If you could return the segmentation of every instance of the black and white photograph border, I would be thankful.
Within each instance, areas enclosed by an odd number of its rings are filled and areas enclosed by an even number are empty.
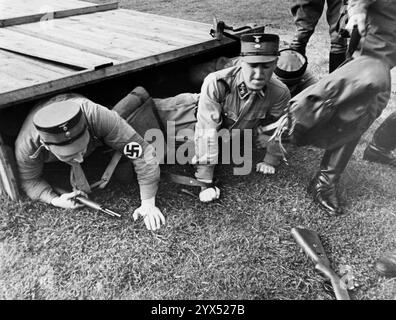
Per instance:
[[[188,312],[179,304],[172,305],[168,300],[231,300],[218,307],[210,303],[202,303],[201,312],[241,312],[244,300],[394,300],[396,296],[396,279],[387,273],[390,263],[396,264],[396,165],[378,154],[382,149],[375,146],[375,137],[385,130],[394,136],[395,125],[390,124],[396,113],[396,69],[391,70],[391,96],[386,107],[361,136],[337,184],[337,196],[344,211],[342,215],[326,213],[307,190],[327,151],[312,145],[295,146],[287,143],[287,161],[282,161],[273,175],[254,171],[236,176],[233,164],[216,165],[214,181],[204,182],[194,178],[194,166],[160,163],[161,177],[155,199],[159,227],[150,229],[151,222],[145,219],[147,204],[139,202],[142,190],[130,160],[140,157],[142,150],[128,158],[100,145],[81,165],[89,182],[97,182],[88,200],[82,193],[72,194],[75,207],[61,208],[45,202],[32,200],[21,187],[18,166],[15,159],[16,139],[31,109],[39,102],[57,95],[76,93],[110,110],[134,88],[142,86],[155,101],[187,92],[199,94],[206,69],[214,62],[239,56],[241,35],[252,30],[279,35],[279,49],[287,48],[295,42],[296,26],[291,7],[300,1],[282,0],[120,0],[117,5],[108,0],[16,1],[0,2],[0,55],[5,63],[0,67],[0,300],[153,300],[149,312],[161,312],[160,302],[166,300],[162,312]],[[319,21],[306,46],[307,69],[318,82],[327,77],[333,57],[329,56],[331,45],[325,5]],[[70,165],[58,162],[45,165],[43,176],[49,183],[63,188],[58,194],[70,192]],[[200,190],[207,187],[220,190],[216,200],[209,202],[200,201]],[[266,154],[265,149],[254,148],[251,161],[254,169]],[[123,172],[110,167],[111,161],[123,167]],[[58,24],[61,19],[69,19],[68,25]],[[44,151],[53,148],[43,143]],[[74,130],[65,128],[66,136]],[[128,145],[128,153],[136,147]],[[144,35],[139,43],[139,31]]]

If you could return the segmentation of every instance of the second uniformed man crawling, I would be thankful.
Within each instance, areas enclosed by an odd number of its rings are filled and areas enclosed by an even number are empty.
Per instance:
[[[214,170],[219,158],[218,141],[217,133],[220,129],[255,130],[264,120],[270,116],[277,118],[284,114],[290,99],[289,89],[280,81],[273,77],[273,72],[277,64],[279,52],[279,38],[276,34],[242,34],[241,41],[241,57],[237,65],[211,73],[205,78],[199,95],[186,93],[167,99],[155,99],[158,115],[166,128],[168,121],[175,121],[176,131],[182,128],[188,128],[194,130],[194,137],[190,137],[194,142],[195,154],[191,162],[196,165],[196,172],[195,177],[200,181],[209,185],[208,187],[203,186],[199,196],[201,201],[208,202],[219,198],[221,192],[217,186],[209,186],[214,180]],[[277,142],[274,141],[268,144],[265,159],[257,164],[256,170],[264,174],[273,174],[282,157],[282,153]]]
[[[141,206],[135,210],[133,216],[136,220],[139,215],[143,217],[147,228],[156,231],[165,220],[161,212],[155,205],[155,199],[160,175],[159,164],[155,156],[154,150],[119,114],[93,102],[82,96],[74,94],[61,94],[35,106],[25,120],[15,144],[15,152],[21,187],[32,200],[39,200],[57,207],[74,209],[80,207],[73,199],[76,195],[88,193],[91,189],[89,184],[80,165],[84,160],[98,145],[105,144],[116,150],[123,152],[125,145],[131,142],[136,142],[143,148],[143,154],[132,161],[140,188]],[[70,181],[74,191],[69,193],[58,195],[42,176],[44,163],[60,161],[71,165],[71,172]]]

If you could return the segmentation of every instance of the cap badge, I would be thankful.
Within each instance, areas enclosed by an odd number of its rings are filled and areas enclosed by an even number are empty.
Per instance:
[[[69,131],[65,133],[66,138],[70,138],[71,136],[71,135],[70,131]]]
[[[255,38],[255,42],[258,43],[260,42],[260,38],[263,36],[252,36]]]
[[[65,124],[59,127],[65,132],[69,130],[68,129],[67,124]]]
[[[261,45],[259,44],[255,44],[254,47],[257,48],[261,48]]]

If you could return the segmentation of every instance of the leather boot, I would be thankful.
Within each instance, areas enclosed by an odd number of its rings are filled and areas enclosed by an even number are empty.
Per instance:
[[[329,56],[329,73],[333,72],[336,69],[345,61],[346,57],[346,53],[344,52],[340,53],[330,53]]]
[[[337,185],[341,175],[345,168],[359,140],[360,139],[356,139],[333,150],[326,150],[321,163],[319,172],[314,177],[311,181],[308,187],[308,192],[312,195],[314,200],[320,207],[323,210],[330,216],[340,215],[344,213],[339,203],[339,200],[337,194]]]
[[[382,275],[386,277],[396,277],[396,250],[393,250],[382,255],[378,260],[376,264],[376,270]]]
[[[388,116],[385,120],[378,128],[375,132],[372,140],[366,148],[363,155],[363,159],[368,161],[386,164],[393,166],[396,166],[396,157],[391,151],[396,148],[396,111]]]

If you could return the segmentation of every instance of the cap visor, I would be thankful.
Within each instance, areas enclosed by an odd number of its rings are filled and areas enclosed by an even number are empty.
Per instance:
[[[259,56],[242,56],[242,60],[248,63],[265,63],[274,61],[279,57],[277,56],[265,56],[261,55]]]
[[[49,145],[49,148],[51,152],[59,156],[64,157],[65,157],[76,154],[85,150],[90,140],[89,132],[86,128],[85,131],[83,135],[76,140],[69,144],[61,146],[53,145]]]

